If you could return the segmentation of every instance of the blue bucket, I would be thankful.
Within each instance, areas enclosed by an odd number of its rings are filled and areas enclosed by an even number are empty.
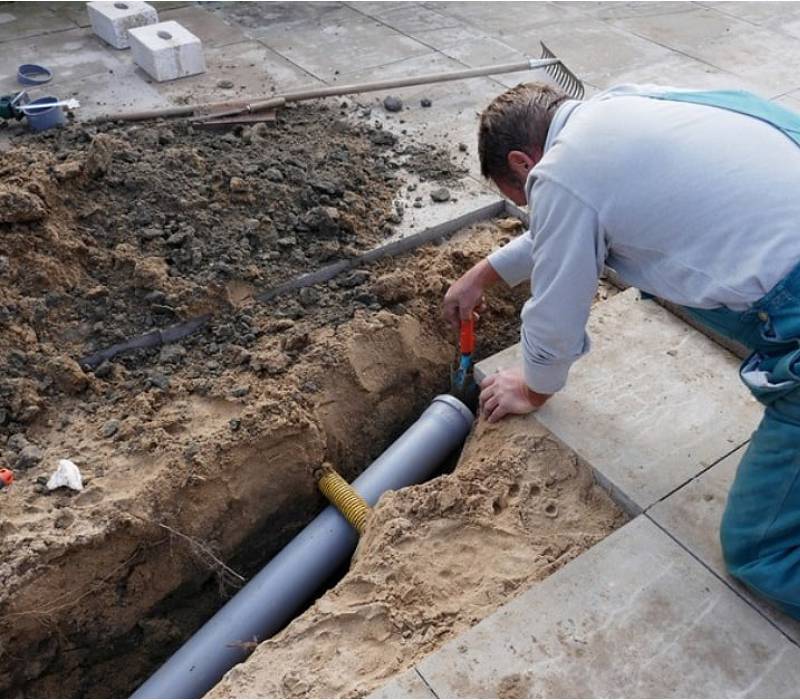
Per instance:
[[[30,126],[33,131],[42,131],[57,126],[64,125],[66,118],[61,106],[46,108],[34,109],[29,111],[28,108],[38,105],[43,105],[58,102],[58,98],[51,96],[46,96],[32,101],[23,106],[23,110]]]

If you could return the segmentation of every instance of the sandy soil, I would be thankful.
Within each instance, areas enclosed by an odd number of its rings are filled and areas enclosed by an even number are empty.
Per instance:
[[[481,420],[469,438],[455,471],[424,484],[384,495],[374,509],[346,577],[277,636],[261,644],[247,661],[232,669],[211,693],[210,697],[358,697],[368,694],[393,674],[403,670],[457,634],[486,616],[520,589],[542,580],[624,523],[624,514],[594,482],[590,470],[534,420],[513,417],[493,427]]]

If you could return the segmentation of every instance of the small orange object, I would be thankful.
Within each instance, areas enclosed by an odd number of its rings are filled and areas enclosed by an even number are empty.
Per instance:
[[[460,333],[460,352],[465,355],[472,354],[475,348],[474,317],[467,320],[461,320]]]
[[[13,483],[14,479],[14,474],[11,470],[4,468],[0,468],[0,488],[4,488],[8,487]]]

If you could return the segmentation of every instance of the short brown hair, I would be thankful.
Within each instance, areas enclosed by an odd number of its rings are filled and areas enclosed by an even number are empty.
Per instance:
[[[568,98],[567,94],[557,88],[545,83],[531,82],[518,85],[497,96],[481,114],[479,124],[478,149],[482,175],[487,179],[508,180],[512,176],[507,161],[508,153],[516,150],[528,153],[534,146],[543,148],[552,117],[560,104]]]

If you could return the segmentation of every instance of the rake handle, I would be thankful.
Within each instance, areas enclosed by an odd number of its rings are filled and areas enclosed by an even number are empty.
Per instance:
[[[508,73],[531,70],[559,63],[558,58],[545,58],[543,59],[527,59],[522,62],[509,63],[428,75],[316,88],[285,93],[281,96],[255,102],[208,116],[209,119],[239,115],[244,112],[251,113],[284,106],[286,103],[361,93],[465,79],[495,74]]]
[[[286,93],[282,96],[286,102],[297,101],[365,92],[379,91],[389,89],[429,84],[484,76],[489,75],[525,71],[558,63],[559,59],[526,59],[525,61],[440,73],[435,73],[421,76],[401,78],[310,89]]]
[[[207,103],[202,105],[175,107],[107,116],[99,120],[113,120],[137,121],[162,117],[186,117],[220,108],[224,111],[206,115],[209,119],[213,119],[266,110],[283,106],[287,103],[336,96],[452,81],[497,74],[520,72],[549,66],[561,62],[556,58],[545,58],[541,59],[529,59],[519,62],[500,64],[456,71],[385,80],[308,89],[285,93],[281,95],[248,103],[241,100],[228,102]]]

